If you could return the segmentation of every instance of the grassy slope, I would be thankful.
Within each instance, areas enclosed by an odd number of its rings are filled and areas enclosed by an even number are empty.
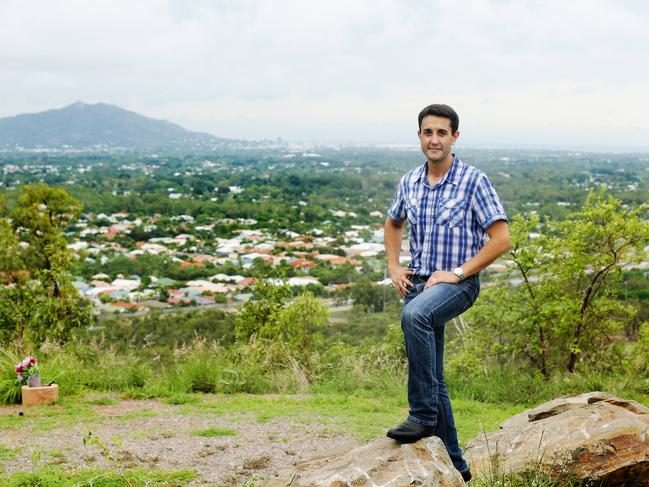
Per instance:
[[[343,432],[350,433],[361,441],[383,435],[386,429],[404,418],[407,408],[404,391],[392,393],[386,392],[379,395],[306,394],[300,395],[208,395],[194,394],[170,399],[165,402],[178,404],[178,415],[206,412],[214,415],[236,412],[249,414],[259,422],[264,422],[276,417],[286,417],[296,422],[325,424],[332,434]],[[93,485],[143,485],[152,480],[156,481],[156,485],[186,485],[193,477],[191,472],[134,472],[125,471],[72,470],[64,471],[61,466],[54,464],[36,467],[26,463],[24,473],[15,474],[5,479],[6,485],[89,485],[88,480],[93,478]],[[64,426],[72,421],[79,422],[101,421],[92,406],[108,402],[81,396],[73,396],[56,405],[31,408],[28,422],[7,408],[0,417],[0,438],[3,432],[24,428],[42,431]],[[462,443],[484,430],[496,428],[499,422],[522,410],[521,406],[484,403],[459,397],[455,402],[456,419]],[[5,459],[13,458],[17,453],[6,447],[0,439],[0,472]]]

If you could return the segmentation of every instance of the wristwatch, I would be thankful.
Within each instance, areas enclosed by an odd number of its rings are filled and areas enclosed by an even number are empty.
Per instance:
[[[452,272],[454,275],[458,277],[459,281],[463,281],[465,279],[465,275],[463,269],[460,267],[455,267]]]

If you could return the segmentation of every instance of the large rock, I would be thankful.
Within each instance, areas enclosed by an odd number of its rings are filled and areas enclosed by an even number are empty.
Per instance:
[[[431,487],[461,487],[465,485],[459,472],[454,468],[441,440],[436,437],[430,437],[411,444],[400,444],[387,438],[380,438],[363,444],[353,449],[334,450],[284,469],[272,476],[266,483],[266,487],[288,487],[323,486],[340,487],[348,485],[356,487],[367,486],[385,486],[396,487],[417,485]]]
[[[636,402],[623,400],[606,393],[594,392],[577,396],[557,399],[512,417],[503,423],[500,430],[480,435],[470,441],[467,448],[466,457],[474,474],[490,476],[531,469],[546,468],[555,473],[566,470],[579,479],[599,481],[606,480],[606,485],[649,486],[649,408]]]

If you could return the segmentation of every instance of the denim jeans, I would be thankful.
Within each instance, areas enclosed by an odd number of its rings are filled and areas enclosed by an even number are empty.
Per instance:
[[[443,368],[445,323],[469,309],[478,296],[480,287],[478,277],[472,276],[456,284],[439,283],[423,290],[427,278],[412,276],[413,285],[405,298],[405,303],[402,315],[402,329],[404,334],[409,367],[408,372],[408,397],[410,410],[408,419],[421,424],[436,426],[436,435],[443,441],[454,465],[460,472],[466,471],[468,466],[462,457],[462,452],[459,446],[450,400],[444,378]]]

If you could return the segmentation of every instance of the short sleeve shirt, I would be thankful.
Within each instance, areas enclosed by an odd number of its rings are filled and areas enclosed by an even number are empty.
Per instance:
[[[410,229],[410,251],[412,259],[410,267],[416,275],[427,276],[438,270],[449,271],[465,263],[483,247],[486,231],[493,223],[499,220],[507,221],[507,216],[492,184],[484,173],[454,157],[450,168],[441,180],[431,187],[426,175],[426,163],[406,173],[399,182],[392,205],[388,211],[388,215],[392,220],[399,221],[408,220]]]

